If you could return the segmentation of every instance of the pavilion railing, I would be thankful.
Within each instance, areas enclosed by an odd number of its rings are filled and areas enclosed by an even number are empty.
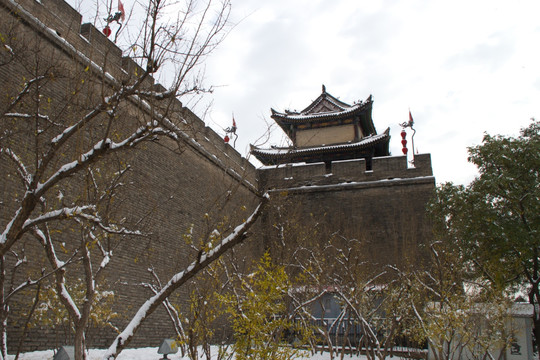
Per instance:
[[[335,351],[356,354],[363,354],[369,351],[373,351],[370,344],[366,342],[362,327],[358,322],[353,319],[336,318],[313,319],[311,325],[316,329],[318,334],[315,345],[317,350],[327,350],[331,347]],[[399,336],[394,339],[392,343],[388,345],[389,356],[397,356],[402,358],[423,359],[427,358],[427,345],[413,341],[404,336]],[[384,339],[384,334],[378,334],[377,337],[381,343]]]

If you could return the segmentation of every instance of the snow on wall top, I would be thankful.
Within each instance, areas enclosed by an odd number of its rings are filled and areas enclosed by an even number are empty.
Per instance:
[[[111,41],[98,29],[92,24],[81,24],[82,15],[63,0],[1,0],[7,9],[18,15],[24,23],[43,35],[45,39],[70,56],[76,61],[89,67],[98,74],[102,74],[106,82],[111,86],[120,84],[125,77],[144,73],[143,69],[131,58],[122,56],[122,50]],[[191,111],[183,106],[180,100],[175,99],[172,107],[179,110],[175,111],[184,123],[189,119],[189,125],[192,131],[201,134],[201,137],[187,142],[190,146],[232,176],[241,179],[247,171],[249,179],[247,186],[255,190],[255,167],[243,157],[230,145],[224,143],[222,138]],[[149,76],[144,83],[157,91],[164,91],[164,87]]]

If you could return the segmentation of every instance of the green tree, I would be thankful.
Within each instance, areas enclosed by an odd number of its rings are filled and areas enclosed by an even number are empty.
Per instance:
[[[515,137],[485,135],[482,144],[469,148],[469,160],[479,168],[479,175],[469,185],[465,186],[448,183],[439,186],[436,198],[430,206],[430,211],[434,218],[436,236],[456,245],[461,252],[462,259],[467,266],[468,277],[480,279],[501,294],[511,294],[520,288],[525,289],[530,303],[540,304],[540,238],[539,234],[540,222],[540,187],[539,182],[540,160],[540,123],[533,119],[529,126],[521,130],[520,135]],[[534,317],[534,333],[537,344],[540,343],[540,314],[536,313]]]

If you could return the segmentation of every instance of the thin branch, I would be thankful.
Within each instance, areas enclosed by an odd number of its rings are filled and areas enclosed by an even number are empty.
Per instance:
[[[24,97],[24,96],[28,94],[32,85],[39,82],[44,79],[45,79],[45,75],[41,75],[34,78],[30,80],[25,83],[23,88],[19,93],[8,106],[4,111],[4,116],[6,113],[10,113],[13,108],[19,104]]]
[[[71,208],[64,208],[57,210],[50,211],[35,218],[26,220],[21,230],[21,231],[25,232],[31,229],[40,224],[56,220],[66,219],[75,217],[79,217],[88,218],[88,214],[85,214],[85,211],[94,211],[96,210],[95,206],[91,205],[87,205],[85,206],[78,206]]]
[[[30,185],[32,181],[32,176],[28,171],[26,167],[20,157],[12,150],[8,148],[0,148],[0,154],[5,153],[15,164],[17,168],[17,170],[23,182],[26,189],[29,189]]]

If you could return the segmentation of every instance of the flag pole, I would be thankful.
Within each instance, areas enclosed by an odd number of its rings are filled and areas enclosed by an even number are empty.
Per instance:
[[[410,161],[411,165],[415,168],[415,155],[414,140],[414,136],[416,132],[416,131],[413,126],[414,126],[414,121],[409,107],[409,121],[401,124],[400,125],[403,129],[403,130],[408,127],[410,127],[413,132],[412,136],[411,137],[412,155],[412,159]]]

